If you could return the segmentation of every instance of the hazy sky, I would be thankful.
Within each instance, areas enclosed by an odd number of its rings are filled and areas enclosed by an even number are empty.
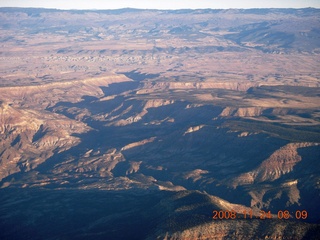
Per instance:
[[[156,9],[183,9],[189,8],[193,9],[202,8],[254,8],[298,8],[311,7],[320,8],[320,0],[0,0],[0,7],[35,7],[48,8],[71,9],[113,9],[131,7],[129,8]]]

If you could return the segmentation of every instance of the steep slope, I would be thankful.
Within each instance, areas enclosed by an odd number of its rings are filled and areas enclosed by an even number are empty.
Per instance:
[[[320,145],[316,143],[290,143],[276,151],[267,159],[263,161],[261,165],[257,168],[247,173],[241,175],[234,180],[234,184],[239,185],[251,184],[254,182],[258,183],[265,182],[273,181],[280,178],[282,175],[290,173],[298,162],[302,160],[301,156],[298,153],[298,149],[307,147],[316,146]]]
[[[1,100],[9,104],[13,104],[20,107],[27,108],[40,109],[42,110],[51,106],[53,106],[57,103],[62,101],[75,102],[81,101],[83,96],[87,96],[85,95],[96,97],[103,96],[103,90],[99,87],[107,87],[109,84],[122,82],[133,81],[122,75],[113,75],[111,74],[104,77],[94,78],[79,80],[59,82],[55,82],[41,85],[34,86],[10,87],[6,87],[0,88],[0,92]]]
[[[2,179],[16,172],[26,172],[37,167],[37,166],[56,153],[68,150],[73,146],[79,144],[81,139],[72,135],[83,133],[89,131],[90,129],[86,124],[72,120],[60,115],[51,113],[44,111],[40,112],[28,109],[16,109],[3,102],[0,107],[0,179]]]

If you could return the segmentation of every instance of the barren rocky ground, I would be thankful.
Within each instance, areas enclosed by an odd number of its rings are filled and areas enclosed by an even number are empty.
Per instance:
[[[0,239],[124,239],[317,239],[320,235],[320,164],[320,63],[320,11],[315,9],[187,10],[170,11],[129,9],[98,11],[69,11],[41,9],[0,8],[0,204]],[[235,220],[223,215],[214,220],[214,211],[233,212]],[[286,220],[281,213],[285,211],[291,213]],[[298,215],[303,211],[309,215]]]

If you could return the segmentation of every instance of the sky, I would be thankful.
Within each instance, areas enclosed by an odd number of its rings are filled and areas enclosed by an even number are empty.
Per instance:
[[[240,8],[302,8],[309,7],[320,8],[320,0],[0,0],[0,7],[29,7],[46,8],[69,9],[117,9],[131,7],[129,8],[152,9],[193,9],[210,8],[217,9]]]

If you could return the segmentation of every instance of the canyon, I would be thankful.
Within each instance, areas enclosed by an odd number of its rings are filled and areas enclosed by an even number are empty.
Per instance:
[[[173,11],[132,9],[88,11],[45,9],[0,8],[0,196],[0,239],[262,239],[316,239],[320,237],[320,162],[320,76],[319,71],[320,55],[320,9],[283,9],[177,10]],[[224,217],[213,219],[213,211],[234,212],[235,219]],[[291,213],[288,219],[279,218],[284,211]],[[306,211],[309,216],[301,218],[300,211]]]

